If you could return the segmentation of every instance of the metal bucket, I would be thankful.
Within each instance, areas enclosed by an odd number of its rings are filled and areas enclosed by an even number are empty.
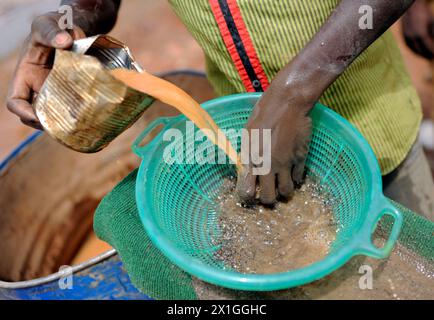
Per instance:
[[[150,299],[147,295],[140,293],[131,283],[115,251],[109,251],[82,264],[71,267],[68,272],[72,272],[73,286],[62,287],[61,283],[65,278],[65,272],[58,272],[60,266],[69,264],[92,228],[93,212],[102,197],[106,194],[124,177],[139,164],[137,158],[130,150],[131,143],[151,121],[160,116],[172,116],[178,114],[174,109],[156,101],[139,121],[117,139],[107,149],[95,154],[84,154],[75,152],[57,143],[46,134],[36,133],[26,140],[7,158],[0,165],[0,257],[0,299]],[[199,101],[205,101],[213,98],[213,92],[203,74],[181,71],[166,74],[162,77],[176,84],[188,92]]]
[[[104,148],[114,139],[134,123],[153,102],[153,98],[129,87],[112,76],[108,70],[119,68],[124,68],[137,71],[142,71],[142,69],[124,44],[109,36],[97,36],[75,41],[71,51],[56,50],[53,68],[43,85],[34,103],[34,110],[43,127],[47,133],[63,144],[76,151],[88,153],[96,152]]]

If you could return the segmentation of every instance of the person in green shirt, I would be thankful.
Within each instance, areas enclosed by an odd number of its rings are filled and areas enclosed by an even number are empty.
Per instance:
[[[206,58],[208,79],[219,95],[247,92],[265,91],[247,124],[248,129],[271,129],[271,173],[261,176],[252,175],[252,165],[246,165],[244,172],[238,179],[238,193],[245,202],[253,200],[259,185],[259,198],[265,204],[273,204],[276,200],[289,198],[295,186],[303,180],[304,163],[311,130],[309,111],[319,100],[352,122],[366,138],[374,150],[384,177],[384,190],[386,195],[434,221],[434,185],[427,161],[420,146],[416,141],[422,116],[420,102],[408,76],[397,47],[388,29],[400,17],[408,10],[429,11],[426,0],[407,0],[265,0],[258,1],[242,0],[169,0],[170,4],[203,49]],[[34,20],[31,33],[25,45],[12,82],[8,100],[8,109],[18,115],[25,124],[40,129],[40,124],[31,107],[32,97],[41,87],[49,71],[54,48],[69,49],[74,39],[109,32],[115,24],[121,0],[65,0],[61,2],[73,8],[74,30],[60,30],[58,22],[62,14],[54,12],[43,15]],[[434,53],[431,19],[412,22],[423,24],[416,28],[427,32],[406,34],[406,41],[426,55]]]

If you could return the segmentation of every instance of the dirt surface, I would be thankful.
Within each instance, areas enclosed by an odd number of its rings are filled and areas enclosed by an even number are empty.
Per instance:
[[[94,233],[90,233],[82,246],[72,261],[72,265],[80,264],[89,260],[90,259],[95,257],[98,253],[102,253],[107,251],[111,249],[110,245],[103,241],[97,238]]]

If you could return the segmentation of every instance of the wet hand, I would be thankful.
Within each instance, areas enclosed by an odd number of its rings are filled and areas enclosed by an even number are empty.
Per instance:
[[[37,95],[50,71],[53,63],[55,49],[67,49],[71,48],[75,39],[85,38],[85,33],[77,26],[70,32],[60,29],[58,22],[61,15],[57,13],[49,13],[38,17],[33,21],[30,35],[26,39],[15,70],[8,93],[7,104],[8,109],[20,118],[23,123],[37,129],[41,129],[41,126],[33,110],[32,105],[33,98]]]
[[[237,185],[237,191],[242,201],[248,203],[258,197],[263,204],[272,205],[279,198],[286,199],[290,197],[296,184],[302,183],[304,172],[305,161],[311,134],[311,120],[307,113],[313,107],[313,103],[306,102],[305,98],[298,95],[296,87],[290,88],[283,86],[276,80],[263,95],[255,107],[246,127],[251,133],[251,129],[271,129],[271,141],[268,141],[271,153],[271,165],[269,173],[264,175],[254,175],[255,161],[249,161],[248,165],[243,165],[243,169],[239,174]],[[266,158],[264,154],[264,145],[261,140],[258,148],[250,148],[250,153],[253,158],[261,157]]]

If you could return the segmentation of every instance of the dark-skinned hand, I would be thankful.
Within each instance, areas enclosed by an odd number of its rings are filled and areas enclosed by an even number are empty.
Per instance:
[[[60,5],[67,5],[72,8],[73,30],[62,30],[59,26],[59,22],[64,15],[55,11],[38,17],[33,21],[30,34],[26,39],[11,82],[7,100],[7,106],[10,111],[18,116],[24,124],[41,130],[41,126],[32,108],[32,102],[40,90],[52,67],[55,49],[71,49],[73,41],[88,36],[108,33],[113,27],[116,21],[121,0],[62,0]]]
[[[245,165],[238,176],[237,191],[242,201],[251,202],[258,196],[262,203],[271,205],[280,197],[284,199],[290,197],[295,185],[301,182],[311,133],[311,125],[308,112],[332,83],[345,71],[352,62],[410,8],[415,0],[341,0],[328,19],[305,47],[276,75],[268,89],[257,104],[247,125],[247,129],[271,129],[271,140],[269,144],[271,151],[271,170],[270,174],[255,176],[253,173],[255,168],[250,160],[250,165]],[[428,27],[432,22],[426,6],[422,6],[425,11],[415,19],[418,24],[418,43],[423,42],[425,47],[424,53],[432,53],[432,32],[428,33]],[[365,13],[361,8],[371,8],[373,22],[372,27],[361,28],[360,20]],[[260,148],[258,152],[253,151],[252,160],[265,156]],[[416,4],[411,10],[420,10]],[[415,13],[409,12],[410,16]]]
[[[7,106],[10,111],[18,116],[24,124],[40,130],[41,126],[32,108],[32,102],[35,95],[37,95],[41,88],[52,67],[55,49],[70,49],[75,39],[85,38],[85,34],[79,27],[75,27],[70,31],[60,29],[58,22],[61,15],[58,13],[48,13],[38,17],[32,22],[31,32],[25,42],[21,53],[11,82],[7,100]]]
[[[307,113],[313,106],[312,102],[307,102],[305,98],[298,95],[296,86],[287,89],[280,79],[275,79],[255,107],[247,125],[247,129],[271,129],[271,173],[264,175],[254,176],[252,169],[252,160],[248,165],[244,165],[244,169],[240,174],[237,181],[237,188],[242,201],[247,203],[252,201],[256,194],[256,184],[260,185],[258,194],[260,202],[267,205],[272,205],[278,199],[288,199],[291,195],[296,184],[302,184],[306,156],[311,133],[311,120]],[[259,154],[263,156],[262,140],[259,144]]]
[[[417,0],[410,8],[404,16],[402,20],[403,35],[406,43],[410,49],[417,54],[430,60],[434,59],[434,15],[427,1],[425,0]]]

